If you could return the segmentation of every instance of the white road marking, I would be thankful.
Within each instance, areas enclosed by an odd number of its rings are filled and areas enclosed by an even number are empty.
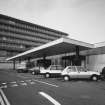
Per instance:
[[[30,82],[30,84],[35,84],[35,82]]]
[[[7,85],[2,86],[0,88],[2,89],[3,88],[7,88]]]
[[[26,83],[19,83],[22,85],[26,86],[28,84]]]
[[[0,97],[0,105],[5,105],[3,100],[1,96]]]
[[[2,95],[4,102],[5,100],[6,105],[10,105],[10,103],[4,93],[2,89],[0,89],[1,97]]]
[[[31,82],[33,80],[26,80],[27,82]]]
[[[13,83],[13,84],[17,82],[15,81],[9,83]]]
[[[56,85],[45,82],[33,79],[35,80],[32,81],[36,81],[40,83],[46,84],[50,86],[58,87],[60,86]]]
[[[4,85],[8,83],[2,83]]]
[[[47,94],[43,92],[39,92],[39,94],[43,96],[55,105],[62,105],[60,103],[53,98]]]
[[[11,87],[15,87],[19,85],[16,84],[12,84],[14,85],[11,85]]]
[[[26,82],[24,81],[19,81],[22,82]]]

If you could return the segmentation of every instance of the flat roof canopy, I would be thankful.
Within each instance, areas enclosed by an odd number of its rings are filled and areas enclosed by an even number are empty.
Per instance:
[[[27,57],[32,58],[39,58],[45,56],[51,56],[61,54],[75,52],[75,46],[79,46],[79,50],[81,51],[82,50],[87,50],[93,48],[94,48],[94,44],[91,44],[83,42],[68,38],[68,37],[64,38],[61,38],[48,43],[41,46],[37,47],[34,48],[19,54],[18,54],[15,56],[9,58],[6,60],[16,60],[21,59],[23,60],[29,58]]]

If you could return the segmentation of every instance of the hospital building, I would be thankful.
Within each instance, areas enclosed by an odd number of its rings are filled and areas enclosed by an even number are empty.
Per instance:
[[[91,69],[98,71],[101,71],[104,66],[105,68],[105,42],[103,42],[92,44],[72,39],[69,38],[67,33],[63,32],[53,29],[43,26],[35,24],[18,19],[8,16],[0,14],[0,66],[1,68],[0,69],[5,68],[11,68],[14,66],[13,65],[12,61],[6,61],[7,58],[13,59],[13,61],[18,60],[16,61],[33,59],[35,60],[37,59],[36,63],[43,61],[43,59],[48,59],[49,62],[50,60],[50,64],[60,64],[65,66],[70,65],[79,65],[86,66]],[[25,57],[23,57],[21,56],[25,53],[26,54]],[[35,53],[32,51],[36,51]],[[27,53],[30,52],[31,54]]]

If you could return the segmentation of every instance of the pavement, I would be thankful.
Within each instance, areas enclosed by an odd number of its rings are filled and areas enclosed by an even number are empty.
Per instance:
[[[100,80],[96,82],[95,81],[79,80],[73,80],[66,82],[60,78],[49,78],[47,79],[45,78],[41,75],[33,75],[29,73],[17,73],[16,71],[8,70],[0,70],[0,105],[105,105],[105,81],[100,81]]]

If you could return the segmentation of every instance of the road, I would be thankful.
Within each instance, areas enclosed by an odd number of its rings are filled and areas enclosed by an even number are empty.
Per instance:
[[[40,76],[31,75],[30,73],[16,73],[15,71],[9,70],[0,70],[0,88],[1,94],[0,92],[0,97],[4,97],[5,96],[4,100],[3,98],[4,102],[6,97],[7,101],[7,104],[3,104],[2,100],[0,98],[1,105],[105,105],[105,81],[100,81],[96,82],[90,81],[83,81],[79,80],[74,81],[74,80],[67,82],[64,81],[60,78],[52,78],[46,79],[42,76],[38,75]],[[2,95],[3,93],[4,95],[4,96]]]

